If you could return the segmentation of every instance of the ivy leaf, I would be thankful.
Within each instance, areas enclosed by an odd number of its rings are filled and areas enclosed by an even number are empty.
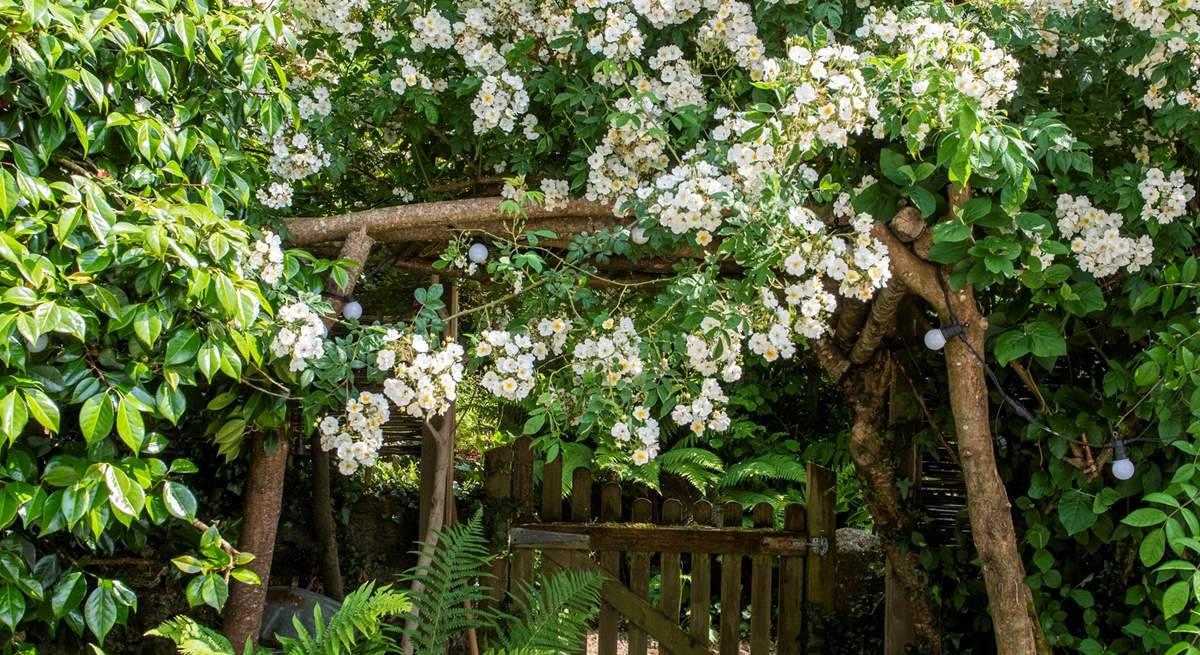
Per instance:
[[[1088,495],[1076,490],[1070,490],[1064,494],[1058,505],[1058,512],[1061,523],[1070,535],[1075,535],[1088,529],[1095,524],[1097,517],[1092,511],[1092,499]]]
[[[140,452],[145,439],[145,429],[141,412],[128,397],[123,397],[118,404],[116,422],[118,434],[124,442],[135,454]]]
[[[86,442],[90,445],[108,436],[113,428],[115,418],[112,400],[107,393],[97,393],[82,404],[79,414],[79,424]]]

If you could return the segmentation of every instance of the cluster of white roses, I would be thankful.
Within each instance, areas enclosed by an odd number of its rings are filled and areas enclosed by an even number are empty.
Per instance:
[[[398,58],[396,62],[397,74],[390,83],[392,91],[401,95],[408,89],[418,87],[426,91],[434,90],[434,81],[418,69],[415,63],[407,58]]]
[[[1168,224],[1187,213],[1187,203],[1196,197],[1196,190],[1192,185],[1187,183],[1183,171],[1176,170],[1168,176],[1159,168],[1155,167],[1148,170],[1145,179],[1137,186],[1145,203],[1141,213],[1142,218],[1148,221],[1154,220],[1161,224]]]
[[[320,446],[323,451],[333,451],[338,461],[338,471],[344,475],[351,475],[361,467],[370,467],[375,465],[383,439],[382,427],[390,419],[390,410],[387,399],[380,394],[363,391],[346,402],[344,424],[333,416],[326,416],[319,424]]]
[[[1153,244],[1149,236],[1144,235],[1137,239],[1121,236],[1120,231],[1124,221],[1120,213],[1110,213],[1092,205],[1091,200],[1085,196],[1073,197],[1064,193],[1058,197],[1056,209],[1059,230],[1064,237],[1071,239],[1070,246],[1078,261],[1080,269],[1097,277],[1112,275],[1123,267],[1131,273],[1152,262]]]
[[[643,363],[641,358],[642,338],[637,334],[632,320],[626,316],[618,320],[611,318],[605,320],[600,331],[593,331],[591,335],[579,341],[575,346],[572,353],[573,358],[572,369],[577,376],[582,376],[588,373],[599,373],[605,386],[613,386],[623,381],[631,380],[643,371]]]
[[[540,186],[544,199],[544,206],[546,210],[551,211],[567,207],[570,199],[570,193],[569,182],[565,180],[545,178],[541,181]]]
[[[707,317],[702,320],[699,332],[687,335],[685,339],[687,360],[688,367],[707,377],[714,377],[719,374],[726,383],[738,381],[742,375],[742,367],[737,363],[742,346],[742,335],[738,332],[721,329],[717,320],[711,317]]]
[[[869,88],[861,72],[862,55],[852,47],[829,43],[813,49],[810,42],[801,40],[792,44],[788,51],[788,64],[783,76],[792,92],[780,112],[786,117],[785,140],[805,153],[825,145],[843,149],[847,145],[849,136],[861,133],[879,115],[878,102]]]
[[[393,375],[384,382],[384,394],[410,416],[427,420],[435,416],[445,413],[456,397],[457,387],[463,376],[463,348],[455,342],[448,343],[441,350],[433,351],[427,340],[421,335],[403,335],[392,329],[384,337],[384,344],[376,356],[376,368]]]
[[[324,339],[326,328],[319,315],[303,302],[297,302],[282,306],[277,313],[277,322],[282,325],[270,344],[271,353],[277,357],[290,356],[289,370],[294,372],[303,371],[308,367],[308,360],[324,356]]]
[[[571,325],[570,321],[562,318],[541,319],[536,330],[540,338],[535,338],[528,332],[513,333],[501,330],[484,331],[474,353],[478,357],[492,359],[482,378],[481,384],[495,396],[509,400],[518,401],[526,398],[535,386],[534,365],[550,356],[562,354]]]
[[[256,275],[267,284],[273,286],[277,284],[284,274],[284,255],[281,245],[281,239],[278,234],[268,231],[263,237],[255,242],[247,259],[247,265],[252,273]]]
[[[723,432],[730,426],[731,421],[723,408],[728,402],[728,398],[718,382],[712,378],[705,378],[701,385],[700,394],[689,402],[679,403],[672,410],[671,417],[679,426],[686,426],[695,436],[702,436],[706,431]]]
[[[756,82],[772,82],[779,73],[778,63],[765,56],[765,46],[757,34],[757,28],[753,20],[753,10],[749,4],[735,0],[720,0],[713,9],[713,13],[700,29],[698,40],[702,47],[708,44],[719,44],[734,54],[735,60],[740,67],[749,72],[751,79]]]
[[[1018,63],[985,34],[977,30],[920,16],[903,19],[891,10],[875,10],[866,16],[861,27],[856,30],[856,36],[881,49],[890,46],[905,58],[905,64],[912,75],[911,96],[924,97],[934,81],[939,81],[938,88],[945,89],[950,84],[960,93],[972,98],[984,109],[992,109],[1012,96],[1017,86]],[[939,119],[943,124],[952,119],[958,107],[945,92],[929,100],[939,112]]]
[[[628,116],[615,115],[604,138],[588,158],[589,170],[586,199],[596,201],[611,201],[616,209],[632,197],[643,178],[667,165],[668,160],[660,109],[648,99],[637,100],[627,97],[616,100],[615,107],[618,112],[635,116],[638,120],[628,120]]]
[[[619,64],[639,56],[645,43],[644,37],[638,27],[638,17],[628,6],[618,3],[610,3],[604,13],[603,20],[590,32],[587,44],[588,50],[594,54],[600,54],[612,62]],[[623,66],[614,66],[610,75],[598,71],[594,79],[599,83],[615,86],[625,81]]]
[[[412,23],[415,33],[412,37],[412,47],[415,52],[422,52],[425,48],[444,49],[452,47],[454,42],[451,22],[443,16],[437,8],[433,7],[426,14],[412,18]]]
[[[358,19],[360,13],[369,10],[368,0],[295,0],[290,6],[301,18],[302,26],[307,29],[315,29],[340,35],[344,45],[350,46],[347,50],[351,52],[358,46],[354,36],[363,30],[363,25]]]
[[[710,163],[697,157],[688,161],[657,177],[652,185],[646,185],[639,189],[639,196],[647,203],[647,213],[656,217],[659,223],[676,235],[696,230],[696,241],[701,247],[706,246],[712,241],[712,235],[722,223],[722,211],[729,200],[721,200],[732,192],[734,184],[732,178]]]
[[[697,15],[701,8],[701,0],[633,0],[632,4],[635,11],[646,19],[657,29],[662,29],[668,26],[683,23]]]
[[[773,117],[756,132],[753,137],[746,138],[749,132],[760,124],[747,119],[744,113],[733,113],[726,108],[719,108],[713,117],[722,121],[713,131],[714,140],[724,142],[736,137],[726,154],[726,161],[736,176],[737,187],[746,197],[756,197],[763,189],[766,182],[765,174],[776,169],[777,155],[773,137],[781,130],[781,122]]]
[[[272,146],[267,168],[271,174],[282,179],[256,191],[256,196],[261,203],[270,208],[280,208],[290,206],[292,199],[292,190],[291,183],[314,174],[330,164],[330,157],[319,142],[313,141],[303,132],[297,132],[289,138],[281,131],[271,139]]]
[[[1130,64],[1126,69],[1129,74],[1140,77],[1150,83],[1143,98],[1147,108],[1158,109],[1165,105],[1169,99],[1181,106],[1200,111],[1200,80],[1188,87],[1167,89],[1172,80],[1170,75],[1159,75],[1160,70],[1180,57],[1185,58],[1193,72],[1200,67],[1200,13],[1194,1],[1165,2],[1161,0],[1108,0],[1107,5],[1114,18],[1127,21],[1135,28],[1145,32],[1155,40],[1152,49],[1139,60]]]
[[[617,443],[623,445],[631,442],[633,437],[637,438],[632,455],[632,459],[635,464],[641,466],[658,456],[659,450],[660,425],[656,419],[652,417],[649,410],[643,405],[636,405],[629,420],[615,422],[611,428],[610,433]]]
[[[683,52],[678,46],[662,46],[648,61],[650,68],[658,73],[658,79],[644,79],[639,81],[639,86],[653,93],[664,105],[669,110],[677,110],[686,106],[703,106],[705,102],[702,78],[683,57]]]
[[[488,75],[483,81],[471,105],[475,118],[472,128],[476,134],[482,134],[496,128],[508,133],[512,132],[518,120],[525,114],[529,106],[529,96],[520,77],[504,72],[497,75]]]
[[[301,96],[297,103],[297,108],[302,119],[307,120],[317,117],[326,117],[332,112],[332,105],[330,101],[330,92],[327,86],[318,86],[311,89],[311,93]]]

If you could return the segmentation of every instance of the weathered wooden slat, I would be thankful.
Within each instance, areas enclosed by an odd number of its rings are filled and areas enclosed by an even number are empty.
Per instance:
[[[741,608],[741,588],[742,556],[737,551],[727,552],[721,558],[721,582],[720,635],[719,650],[721,655],[739,655],[740,647],[739,627]],[[739,503],[730,501],[723,504],[722,521],[724,526],[741,528],[742,509]]]
[[[591,548],[596,551],[615,550],[638,550],[665,553],[705,553],[712,554],[735,553],[749,556],[760,555],[786,555],[797,556],[807,554],[810,540],[801,533],[793,533],[764,529],[743,528],[739,529],[709,528],[681,526],[663,526],[611,524],[531,523],[514,526],[550,532],[560,532],[589,535]]]
[[[663,552],[661,558],[661,584],[660,607],[665,616],[679,622],[682,589],[681,570],[681,555],[677,552]],[[681,501],[674,499],[669,499],[664,502],[662,509],[662,522],[664,526],[676,526],[682,524],[683,508]],[[675,654],[668,650],[669,655]]]
[[[643,551],[631,551],[628,555],[630,571],[629,589],[641,599],[648,599],[649,591],[650,569],[650,553]],[[646,655],[648,642],[646,629],[635,623],[629,630],[628,645],[628,655]],[[649,523],[652,515],[652,506],[651,501],[645,498],[637,498],[632,505],[631,520],[635,523]]]
[[[791,556],[780,557],[779,608],[779,621],[777,635],[777,655],[799,655],[803,633],[804,571],[804,558]],[[792,503],[785,507],[784,530],[798,532],[806,532],[806,521],[804,509],[800,504]]]
[[[751,655],[769,655],[771,645],[772,581],[772,556],[759,554],[753,557],[751,564],[751,615],[750,638]],[[753,523],[757,528],[774,527],[774,507],[765,501],[757,504],[752,511]]]
[[[599,617],[598,636],[599,655],[616,655],[617,651],[619,614],[617,608],[605,600],[601,605]],[[622,494],[620,485],[613,481],[602,486],[601,495],[600,520],[607,522],[619,522],[622,514]],[[616,550],[599,553],[600,567],[615,581],[620,581],[620,555]]]
[[[610,579],[602,586],[602,598],[646,634],[652,635],[659,643],[681,655],[714,655],[711,651],[690,637],[676,624],[639,596],[617,581]],[[554,560],[561,566],[570,566],[569,553],[547,551],[546,556]],[[589,561],[586,568],[603,573],[603,568]]]
[[[513,443],[512,497],[515,502],[519,521],[523,523],[533,520],[534,497],[533,488],[533,461],[530,437],[521,437]],[[533,553],[526,550],[518,550],[513,553],[510,575],[513,582],[522,581],[531,585],[533,581]]]
[[[709,634],[711,623],[710,609],[711,593],[711,556],[706,553],[692,551],[690,556],[691,588],[689,608],[690,619],[689,624],[689,632],[691,637],[706,648],[709,643]],[[713,522],[713,511],[711,503],[702,500],[694,504],[693,511],[693,520],[697,526],[710,526]]]
[[[810,539],[815,541],[813,551],[806,559],[805,584],[806,591],[805,596],[807,602],[824,614],[834,610],[836,534],[836,473],[809,461],[807,465],[807,494],[806,528]],[[809,652],[822,652],[823,646],[820,636],[810,632],[808,640]]]
[[[560,455],[552,460],[546,462],[543,468],[541,495],[541,509],[540,520],[548,522],[557,522],[562,520],[563,496],[562,465],[562,457]],[[552,561],[544,560],[542,564],[543,575],[551,575],[559,569]]]
[[[508,589],[508,580],[509,564],[507,556],[501,549],[508,538],[509,523],[506,514],[511,488],[511,470],[512,453],[510,447],[506,446],[487,451],[484,455],[485,482],[484,480],[485,495],[490,504],[488,511],[493,520],[496,531],[496,541],[493,545],[496,549],[491,565],[491,607],[498,607],[505,597]]]
[[[577,467],[572,473],[572,481],[570,515],[569,520],[574,523],[581,524],[588,524],[592,519],[592,473],[587,467]],[[573,568],[581,571],[586,561],[590,559],[587,554],[577,554],[573,559],[578,561],[579,566]],[[537,527],[545,529],[545,525]]]

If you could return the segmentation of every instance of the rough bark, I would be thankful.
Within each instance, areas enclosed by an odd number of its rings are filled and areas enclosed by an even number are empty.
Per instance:
[[[246,486],[244,515],[238,545],[238,551],[255,553],[255,559],[247,565],[260,577],[261,585],[251,585],[231,580],[229,597],[223,613],[223,632],[239,652],[248,639],[256,642],[260,631],[281,507],[288,450],[288,441],[285,434],[280,433],[271,451],[266,450],[267,438],[259,432],[253,438],[250,467]]]
[[[331,217],[305,217],[287,220],[288,242],[295,246],[304,246],[325,242],[342,240],[352,233],[361,230],[374,237],[406,229],[453,226],[460,228],[473,224],[498,221],[505,218],[499,209],[503,200],[500,196],[424,203],[366,210]],[[549,212],[541,207],[529,207],[526,212],[529,220],[548,218],[576,218],[611,219],[614,213],[609,205],[574,199],[561,208]]]
[[[311,508],[313,525],[322,575],[324,594],[341,601],[345,594],[344,581],[341,573],[336,528],[333,511],[331,489],[331,459],[329,453],[320,447],[320,435],[315,431],[310,439],[310,453],[312,468]],[[375,242],[362,229],[347,235],[338,258],[356,262],[348,271],[347,283],[344,287],[339,286],[330,279],[326,283],[326,289],[332,293],[341,296],[350,296]],[[331,298],[334,312],[339,312],[346,302],[340,298]]]
[[[452,417],[443,416],[427,422],[436,445],[435,452],[433,484],[434,491],[428,511],[428,521],[421,540],[422,544],[415,569],[418,575],[411,585],[411,593],[416,596],[425,588],[422,579],[432,560],[432,554],[437,547],[437,534],[443,527],[445,522],[450,484],[450,474],[453,464],[453,437],[456,427]],[[414,612],[406,621],[405,628],[406,635],[402,642],[402,654],[413,655],[413,644],[407,635],[415,629],[418,619]]]

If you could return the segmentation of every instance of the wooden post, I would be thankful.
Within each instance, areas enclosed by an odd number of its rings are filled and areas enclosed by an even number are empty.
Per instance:
[[[692,637],[705,647],[709,644],[711,623],[710,606],[712,588],[711,579],[711,556],[703,553],[692,553],[690,557],[691,575],[691,588],[689,608],[690,618],[689,632]],[[713,505],[707,501],[702,500],[695,503],[693,510],[693,521],[698,526],[713,526]]]
[[[680,609],[682,589],[681,570],[681,553],[665,553],[661,554],[661,585],[660,608],[666,616],[678,622],[680,615]],[[662,525],[682,525],[683,505],[678,499],[667,499],[662,506]]]
[[[721,556],[721,579],[720,636],[719,649],[720,655],[740,655],[740,642],[739,627],[740,623],[742,556],[736,553],[726,553]],[[723,505],[722,516],[722,525],[726,527],[740,527],[742,516],[741,504],[730,500]]]
[[[570,521],[576,523],[589,523],[592,518],[591,502],[592,498],[592,475],[590,469],[586,467],[576,467],[572,473],[571,505],[570,510]],[[579,561],[573,570],[583,570],[583,565],[589,557],[586,553],[576,553],[571,556]]]
[[[509,563],[506,552],[509,525],[508,512],[508,501],[511,490],[511,473],[512,451],[510,445],[490,450],[484,453],[485,478],[484,482],[485,498],[492,502],[487,512],[495,529],[491,567],[491,608],[499,608],[507,594],[508,584]]]
[[[635,594],[643,599],[648,598],[650,573],[650,554],[645,552],[630,552],[628,555],[630,571],[630,588]],[[647,633],[640,627],[636,625],[629,627],[628,648],[629,655],[646,655],[648,642]],[[639,498],[633,502],[631,517],[632,523],[650,523],[652,518],[652,505],[649,499]]]
[[[757,555],[752,558],[751,598],[751,617],[750,640],[751,655],[769,655],[771,643],[772,587],[772,555]],[[774,527],[774,507],[766,501],[757,504],[752,511],[754,527],[768,529]]]
[[[909,594],[894,573],[890,558],[885,558],[885,610],[884,633],[884,655],[905,655],[907,648],[918,644],[915,628],[913,604]],[[907,385],[891,384],[890,389],[888,416],[889,430],[897,430],[899,424],[912,419],[918,415],[913,396],[908,391]],[[903,454],[897,467],[898,476],[912,480],[911,493],[919,492],[921,476],[921,461],[913,442],[910,437],[905,444]]]
[[[521,523],[527,523],[533,521],[533,475],[531,441],[530,437],[520,437],[513,443],[513,451],[512,499],[516,502],[517,521]],[[533,552],[529,550],[514,551],[510,574],[513,583],[520,581],[530,585],[533,581]]]
[[[809,461],[807,468],[807,530],[810,541],[814,542],[814,547],[806,559],[806,601],[824,614],[831,613],[834,609],[836,561],[836,473]],[[823,644],[819,635],[809,633],[810,652],[823,652]]]
[[[777,655],[799,655],[803,630],[804,574],[805,557],[780,557],[779,608],[779,622],[777,642]],[[784,530],[806,534],[806,519],[803,507],[795,503],[789,503],[785,509]]]
[[[546,462],[543,468],[541,496],[541,521],[546,522],[558,522],[562,520],[563,499],[562,468],[563,462],[561,454],[552,460]],[[559,570],[556,564],[548,558],[543,558],[542,565],[543,574],[548,576]]]
[[[609,602],[603,602],[600,609],[598,635],[599,646],[598,651],[599,655],[616,655],[617,649],[619,616],[617,611]],[[602,486],[601,497],[600,520],[606,523],[620,522],[622,513],[622,491],[619,483],[611,482]],[[618,551],[601,551],[599,556],[601,568],[615,581],[620,582],[620,556]]]

